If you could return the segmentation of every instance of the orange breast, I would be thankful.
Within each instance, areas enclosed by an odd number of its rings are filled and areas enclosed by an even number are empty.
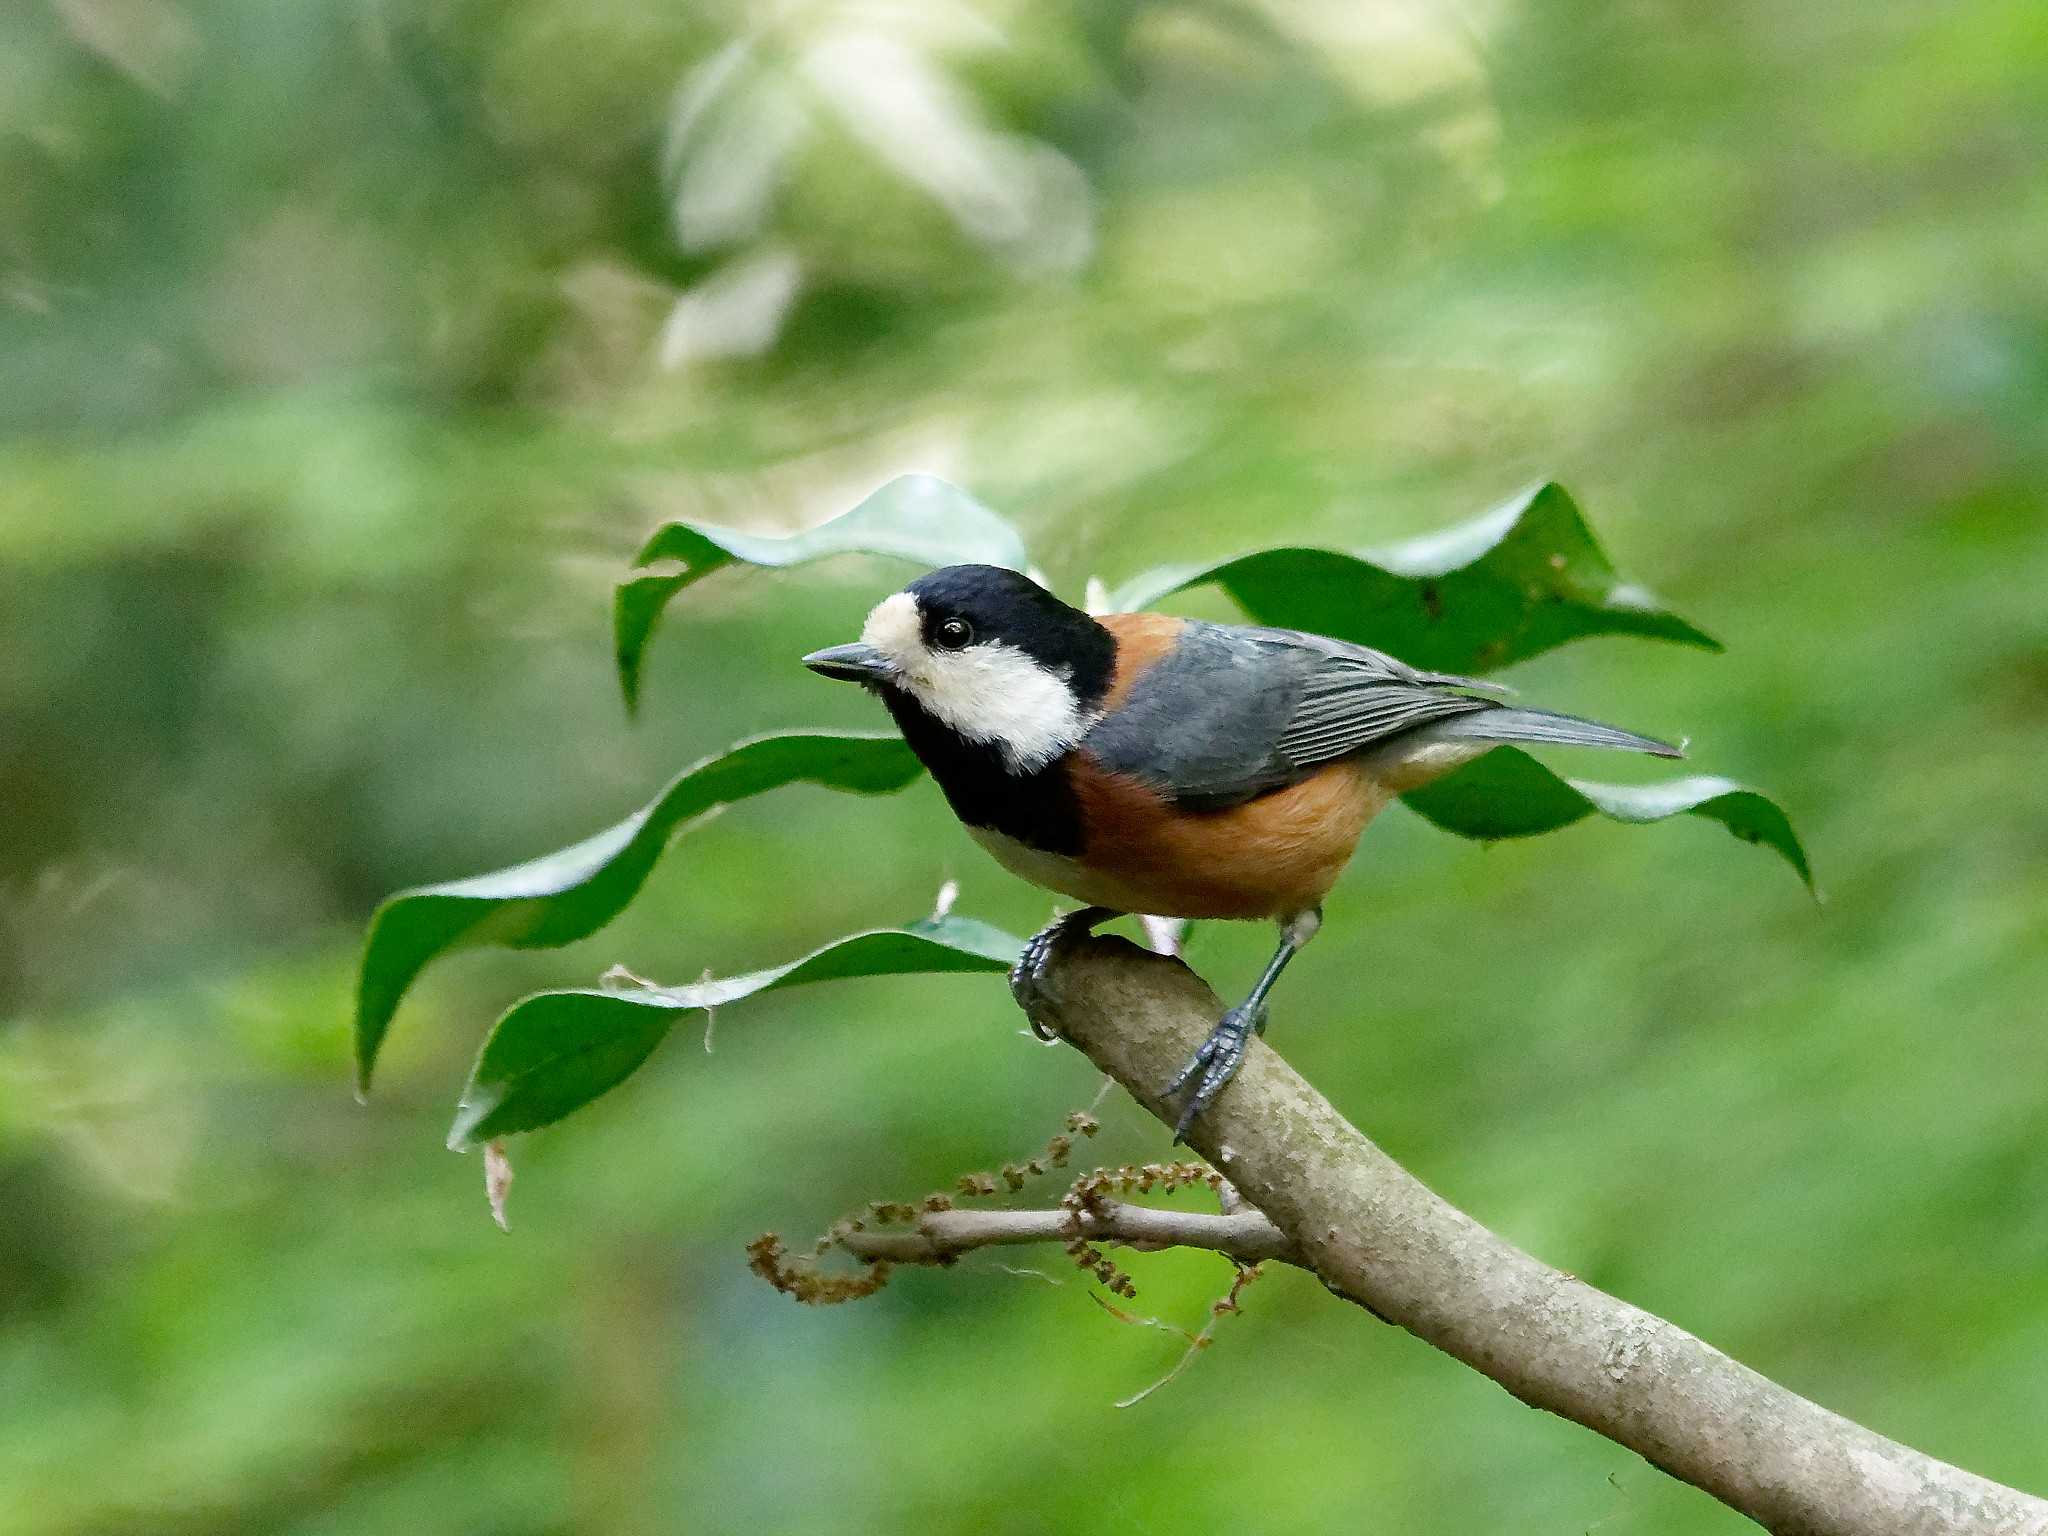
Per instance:
[[[1138,780],[1103,771],[1084,751],[1070,759],[1069,775],[1080,802],[1085,838],[1082,860],[1090,886],[1083,899],[1127,911],[1194,918],[1283,917],[1319,904],[1340,875],[1367,823],[1388,803],[1389,791],[1351,761],[1335,762],[1302,782],[1223,811],[1175,811]]]

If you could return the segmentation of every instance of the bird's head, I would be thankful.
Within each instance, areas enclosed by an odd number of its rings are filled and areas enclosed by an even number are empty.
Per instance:
[[[880,603],[869,615],[859,641],[806,655],[804,664],[825,677],[861,683],[879,692],[901,722],[920,714],[956,737],[997,752],[1010,772],[1033,773],[1073,747],[1093,722],[1114,668],[1115,640],[1103,627],[1019,572],[985,565],[955,565],[931,572]]]

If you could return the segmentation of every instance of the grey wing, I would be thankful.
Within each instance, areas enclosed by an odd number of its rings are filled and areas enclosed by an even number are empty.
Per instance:
[[[1338,664],[1350,664],[1391,681],[1417,685],[1432,685],[1476,690],[1490,694],[1510,696],[1516,691],[1504,684],[1462,675],[1417,669],[1387,653],[1369,647],[1303,631],[1267,627],[1231,626],[1232,632],[1276,646],[1309,652]]]
[[[1303,768],[1312,768],[1368,749],[1422,725],[1457,716],[1498,708],[1495,702],[1451,692],[1441,685],[1387,680],[1349,663],[1329,662],[1313,671],[1277,744],[1281,755]]]
[[[1448,689],[1468,681],[1419,671],[1380,652],[1298,632],[1191,623],[1176,650],[1140,679],[1121,709],[1094,727],[1081,745],[1106,768],[1139,777],[1187,809],[1223,809],[1299,781],[1324,765],[1436,720],[1496,707]]]

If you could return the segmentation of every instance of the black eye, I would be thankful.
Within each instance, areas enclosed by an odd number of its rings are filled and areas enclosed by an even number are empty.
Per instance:
[[[971,624],[958,616],[944,619],[935,627],[934,640],[939,647],[950,650],[961,650],[971,643],[974,633]]]

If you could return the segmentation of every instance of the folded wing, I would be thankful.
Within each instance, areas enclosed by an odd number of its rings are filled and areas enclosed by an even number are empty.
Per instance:
[[[1458,690],[1493,686],[1452,675],[1420,671],[1378,651],[1296,631],[1190,623],[1173,651],[1137,681],[1121,708],[1097,725],[1080,745],[1105,768],[1138,778],[1188,809],[1221,809],[1300,781],[1330,762],[1362,752],[1424,725],[1498,708],[1497,703]]]

